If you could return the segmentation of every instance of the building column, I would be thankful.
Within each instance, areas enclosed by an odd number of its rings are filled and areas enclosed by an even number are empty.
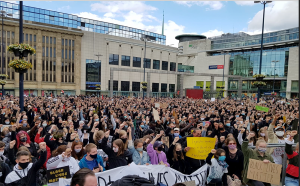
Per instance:
[[[151,75],[148,71],[146,75],[147,75],[147,82],[146,80],[147,84],[147,97],[150,97],[150,75]]]
[[[211,76],[210,90],[211,91],[215,91],[215,85],[214,80],[214,76]]]
[[[183,98],[183,76],[181,73],[179,76],[180,80],[179,81],[180,85],[178,86],[180,86],[180,90],[179,94],[180,98]]]
[[[113,95],[113,72],[115,71],[111,70],[110,71],[110,86],[109,84],[110,88],[110,96],[112,99]]]
[[[242,80],[240,77],[238,80],[238,98],[241,98],[242,96]]]

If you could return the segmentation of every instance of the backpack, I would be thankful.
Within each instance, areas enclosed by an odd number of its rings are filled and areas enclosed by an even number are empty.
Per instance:
[[[136,175],[127,175],[118,180],[114,181],[111,185],[112,186],[155,186],[154,182],[154,178],[152,176],[149,180],[145,178],[140,177]]]

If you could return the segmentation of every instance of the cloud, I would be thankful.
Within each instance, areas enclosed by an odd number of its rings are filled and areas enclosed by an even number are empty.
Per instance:
[[[267,5],[265,11],[265,23],[264,28],[265,32],[267,32],[285,29],[296,27],[299,27],[299,14],[298,10],[299,2],[297,1],[275,1],[270,4]],[[263,9],[262,11],[257,12],[255,16],[249,21],[248,26],[248,30],[249,34],[253,33],[252,34],[261,32],[262,26]]]
[[[175,1],[175,3],[186,6],[190,7],[194,5],[199,6],[208,6],[210,7],[205,9],[207,10],[218,10],[222,8],[223,6],[222,2],[218,1]]]
[[[143,2],[139,1],[103,1],[105,2],[91,4],[91,10],[93,11],[97,11],[101,13],[110,12],[117,13],[115,12],[133,11],[138,13],[142,13],[146,11],[153,11],[158,10],[154,7],[149,5],[147,5]]]
[[[57,9],[59,11],[63,11],[71,9],[70,8],[70,6],[68,5],[66,6],[64,6]]]
[[[219,36],[225,33],[222,31],[220,31],[216,29],[212,30],[210,30],[206,32],[201,33],[201,35],[203,35],[207,37],[207,38],[215,36]]]
[[[235,1],[236,4],[242,6],[251,6],[255,5],[254,1]]]

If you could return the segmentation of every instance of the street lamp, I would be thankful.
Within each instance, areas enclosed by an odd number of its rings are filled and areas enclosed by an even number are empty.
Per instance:
[[[145,83],[145,66],[146,52],[146,45],[147,41],[151,41],[152,40],[145,36],[143,37],[141,37],[140,40],[145,42],[145,46],[144,57],[144,64],[143,62],[144,70],[144,76],[143,80]],[[144,99],[144,92],[145,92],[143,88],[143,101]]]
[[[264,28],[264,24],[265,10],[265,6],[267,3],[271,3],[273,1],[254,1],[254,3],[259,3],[263,4],[263,13],[262,28],[261,43],[260,61],[259,70],[259,74],[261,74],[262,60],[263,43],[263,38]],[[258,87],[257,103],[259,103],[260,95],[260,87]]]
[[[4,74],[4,59],[3,61],[4,55],[4,43],[3,36],[4,38],[3,34],[4,36],[3,20],[4,17],[10,17],[14,15],[7,13],[6,12],[6,11],[1,10],[0,13],[1,13],[0,15],[2,18],[2,29],[1,46],[2,55],[1,62],[1,73]],[[5,94],[4,89],[4,84],[2,84],[2,98]],[[3,81],[4,77],[4,75],[2,78]],[[3,7],[2,8],[3,10]]]
[[[98,64],[97,64],[97,67],[98,67],[98,82],[100,82],[101,81],[101,78],[100,78],[100,70],[99,67],[100,67],[100,60],[99,60],[99,57],[103,56],[103,55],[99,54],[99,51],[98,54],[95,55],[96,57],[98,57]],[[99,93],[99,97],[100,97],[100,92],[98,92]],[[100,88],[98,87],[98,88]],[[99,90],[99,89],[98,89]]]
[[[272,60],[274,61],[270,61],[273,62],[275,64],[274,69],[274,74],[273,87],[273,92],[274,94],[275,81],[275,73],[276,67],[276,63],[280,61],[276,60],[278,61]]]
[[[220,53],[223,54],[224,54],[224,61],[223,70],[223,74],[222,87],[225,87],[224,82],[224,77],[225,63],[225,55],[230,53],[228,52],[224,52],[226,51]]]

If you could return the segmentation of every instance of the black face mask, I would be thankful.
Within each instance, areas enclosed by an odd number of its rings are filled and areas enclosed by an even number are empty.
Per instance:
[[[27,141],[27,137],[23,137],[25,138],[21,138],[20,141],[22,142],[26,142]]]
[[[176,151],[176,153],[178,156],[181,155],[181,151]]]
[[[160,148],[159,146],[157,150],[159,151],[163,151],[161,150],[163,149],[161,145]]]
[[[29,162],[25,162],[27,163],[18,163],[21,168],[23,169],[27,168],[27,167],[29,164]]]
[[[125,144],[127,140],[127,138],[121,139],[123,142]]]
[[[97,154],[92,155],[91,153],[90,156],[90,157],[94,159],[98,158],[97,157]]]

